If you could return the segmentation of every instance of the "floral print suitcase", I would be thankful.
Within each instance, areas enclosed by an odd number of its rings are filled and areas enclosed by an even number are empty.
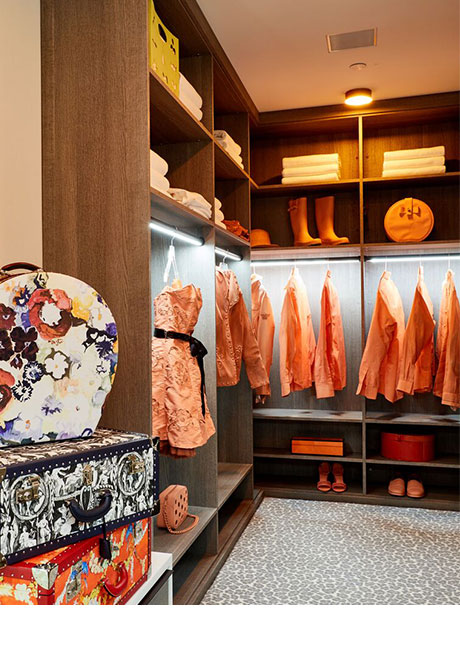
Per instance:
[[[124,526],[110,533],[109,537],[112,548],[112,560],[102,559],[99,550],[99,536],[81,541],[69,547],[61,548],[7,567],[0,571],[0,605],[106,605],[125,604],[147,579],[150,565],[150,519],[145,519]]]
[[[158,441],[143,434],[98,428],[91,438],[42,445],[31,445],[0,450],[0,567],[64,546],[155,514],[158,507]]]
[[[0,273],[0,448],[4,447],[91,436],[99,422],[104,402],[111,389],[116,372],[118,345],[116,324],[108,306],[100,295],[88,285],[73,277],[39,270],[13,275],[2,269]],[[30,268],[27,264],[13,264],[7,269]]]

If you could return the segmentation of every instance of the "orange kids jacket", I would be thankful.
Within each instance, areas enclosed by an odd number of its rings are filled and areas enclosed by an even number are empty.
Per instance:
[[[322,292],[320,328],[314,364],[314,377],[317,399],[334,397],[334,391],[343,389],[346,385],[346,362],[344,338],[339,298],[331,279],[331,273],[328,269]]]
[[[302,390],[311,387],[313,378],[315,351],[316,346],[310,308],[305,284],[301,278],[297,268],[293,268],[285,289],[285,295],[281,314],[280,333],[280,371],[281,391],[283,398],[292,392]]]
[[[371,399],[376,399],[378,393],[383,394],[385,398],[391,402],[395,402],[404,396],[398,389],[400,359],[405,329],[403,308],[400,296],[395,284],[391,279],[391,272],[385,271],[380,280],[378,288],[376,303],[359,372],[359,381],[357,393]]]
[[[252,324],[266,372],[269,379],[273,356],[273,349],[275,326],[273,311],[270,299],[266,290],[261,282],[261,277],[256,274],[252,274],[251,279],[252,315]],[[266,397],[271,395],[270,385],[268,381],[264,386],[256,388],[256,402],[264,402]]]
[[[242,293],[234,273],[229,270],[223,271],[217,268],[216,273],[216,344],[217,386],[234,386],[239,382],[241,369],[242,359],[244,359],[248,378],[252,388],[262,387],[268,383],[268,378],[244,301]]]
[[[460,317],[460,308],[453,278],[453,272],[448,270],[442,289],[442,295],[439,318],[439,326],[436,349],[438,364],[433,393],[438,397],[442,398],[442,404],[448,405],[455,409],[460,408],[460,383],[459,379],[460,367],[460,339],[459,335]]]
[[[401,391],[410,394],[417,392],[428,392],[432,390],[434,369],[434,337],[435,321],[433,317],[433,305],[427,290],[423,275],[423,268],[419,267],[417,284],[411,311],[405,332],[401,356],[400,375],[397,388]]]

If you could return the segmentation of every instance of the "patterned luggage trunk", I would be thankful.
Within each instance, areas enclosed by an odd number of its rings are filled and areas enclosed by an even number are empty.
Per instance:
[[[103,429],[97,429],[93,437],[47,445],[33,445],[0,450],[0,567],[58,548],[150,516],[157,513],[158,499],[158,440],[136,433]]]
[[[146,519],[126,525],[111,532],[109,536],[112,548],[112,561],[101,558],[99,551],[99,536],[84,540],[74,545],[56,550],[6,567],[0,571],[0,605],[106,605],[125,604],[147,579],[150,563],[150,519]]]

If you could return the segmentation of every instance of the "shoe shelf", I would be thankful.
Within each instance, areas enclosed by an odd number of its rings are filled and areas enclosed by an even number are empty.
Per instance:
[[[411,466],[415,468],[420,467],[432,467],[452,469],[460,469],[460,456],[454,454],[438,455],[436,458],[430,461],[415,462],[411,461],[404,461],[388,459],[379,455],[371,455],[366,458],[366,463],[371,464],[393,465],[396,469],[398,465]]]
[[[294,421],[307,422],[309,421],[314,422],[347,423],[362,423],[362,415],[361,411],[347,411],[296,409],[265,408],[253,409],[253,416],[254,420],[260,420],[285,421],[290,422]]]
[[[406,256],[410,255],[415,256],[434,254],[447,254],[460,252],[460,240],[453,240],[433,241],[429,240],[421,243],[397,243],[393,242],[375,243],[366,243],[362,246],[364,256],[370,257],[397,256],[399,255]]]
[[[218,469],[217,491],[218,499],[218,510],[222,507],[240,484],[252,470],[252,464],[228,463],[224,463],[218,462]]]
[[[347,484],[347,490],[342,493],[336,493],[332,490],[328,492],[322,492],[316,489],[316,484],[317,478],[313,480],[300,477],[267,475],[262,475],[256,479],[256,487],[263,489],[266,497],[309,499],[307,500],[343,501],[354,502],[361,497],[364,498],[361,482],[353,481]],[[346,481],[346,474],[345,472],[345,483]]]
[[[460,510],[460,506],[458,492],[448,488],[430,487],[425,487],[425,496],[422,498],[413,498],[405,496],[402,497],[390,495],[387,490],[387,485],[382,485],[368,485],[367,494],[363,496],[363,502],[376,505],[387,505],[401,507],[409,507],[456,511]]]
[[[259,447],[254,447],[254,458],[281,459],[309,461],[343,462],[349,462],[362,463],[363,459],[361,454],[356,452],[347,454],[343,456],[317,455],[293,454],[290,450],[286,449]]]

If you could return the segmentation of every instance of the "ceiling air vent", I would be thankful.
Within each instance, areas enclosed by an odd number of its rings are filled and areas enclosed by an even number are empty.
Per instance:
[[[376,46],[377,32],[376,28],[330,35],[326,35],[327,44],[329,53],[330,52],[365,47]]]

